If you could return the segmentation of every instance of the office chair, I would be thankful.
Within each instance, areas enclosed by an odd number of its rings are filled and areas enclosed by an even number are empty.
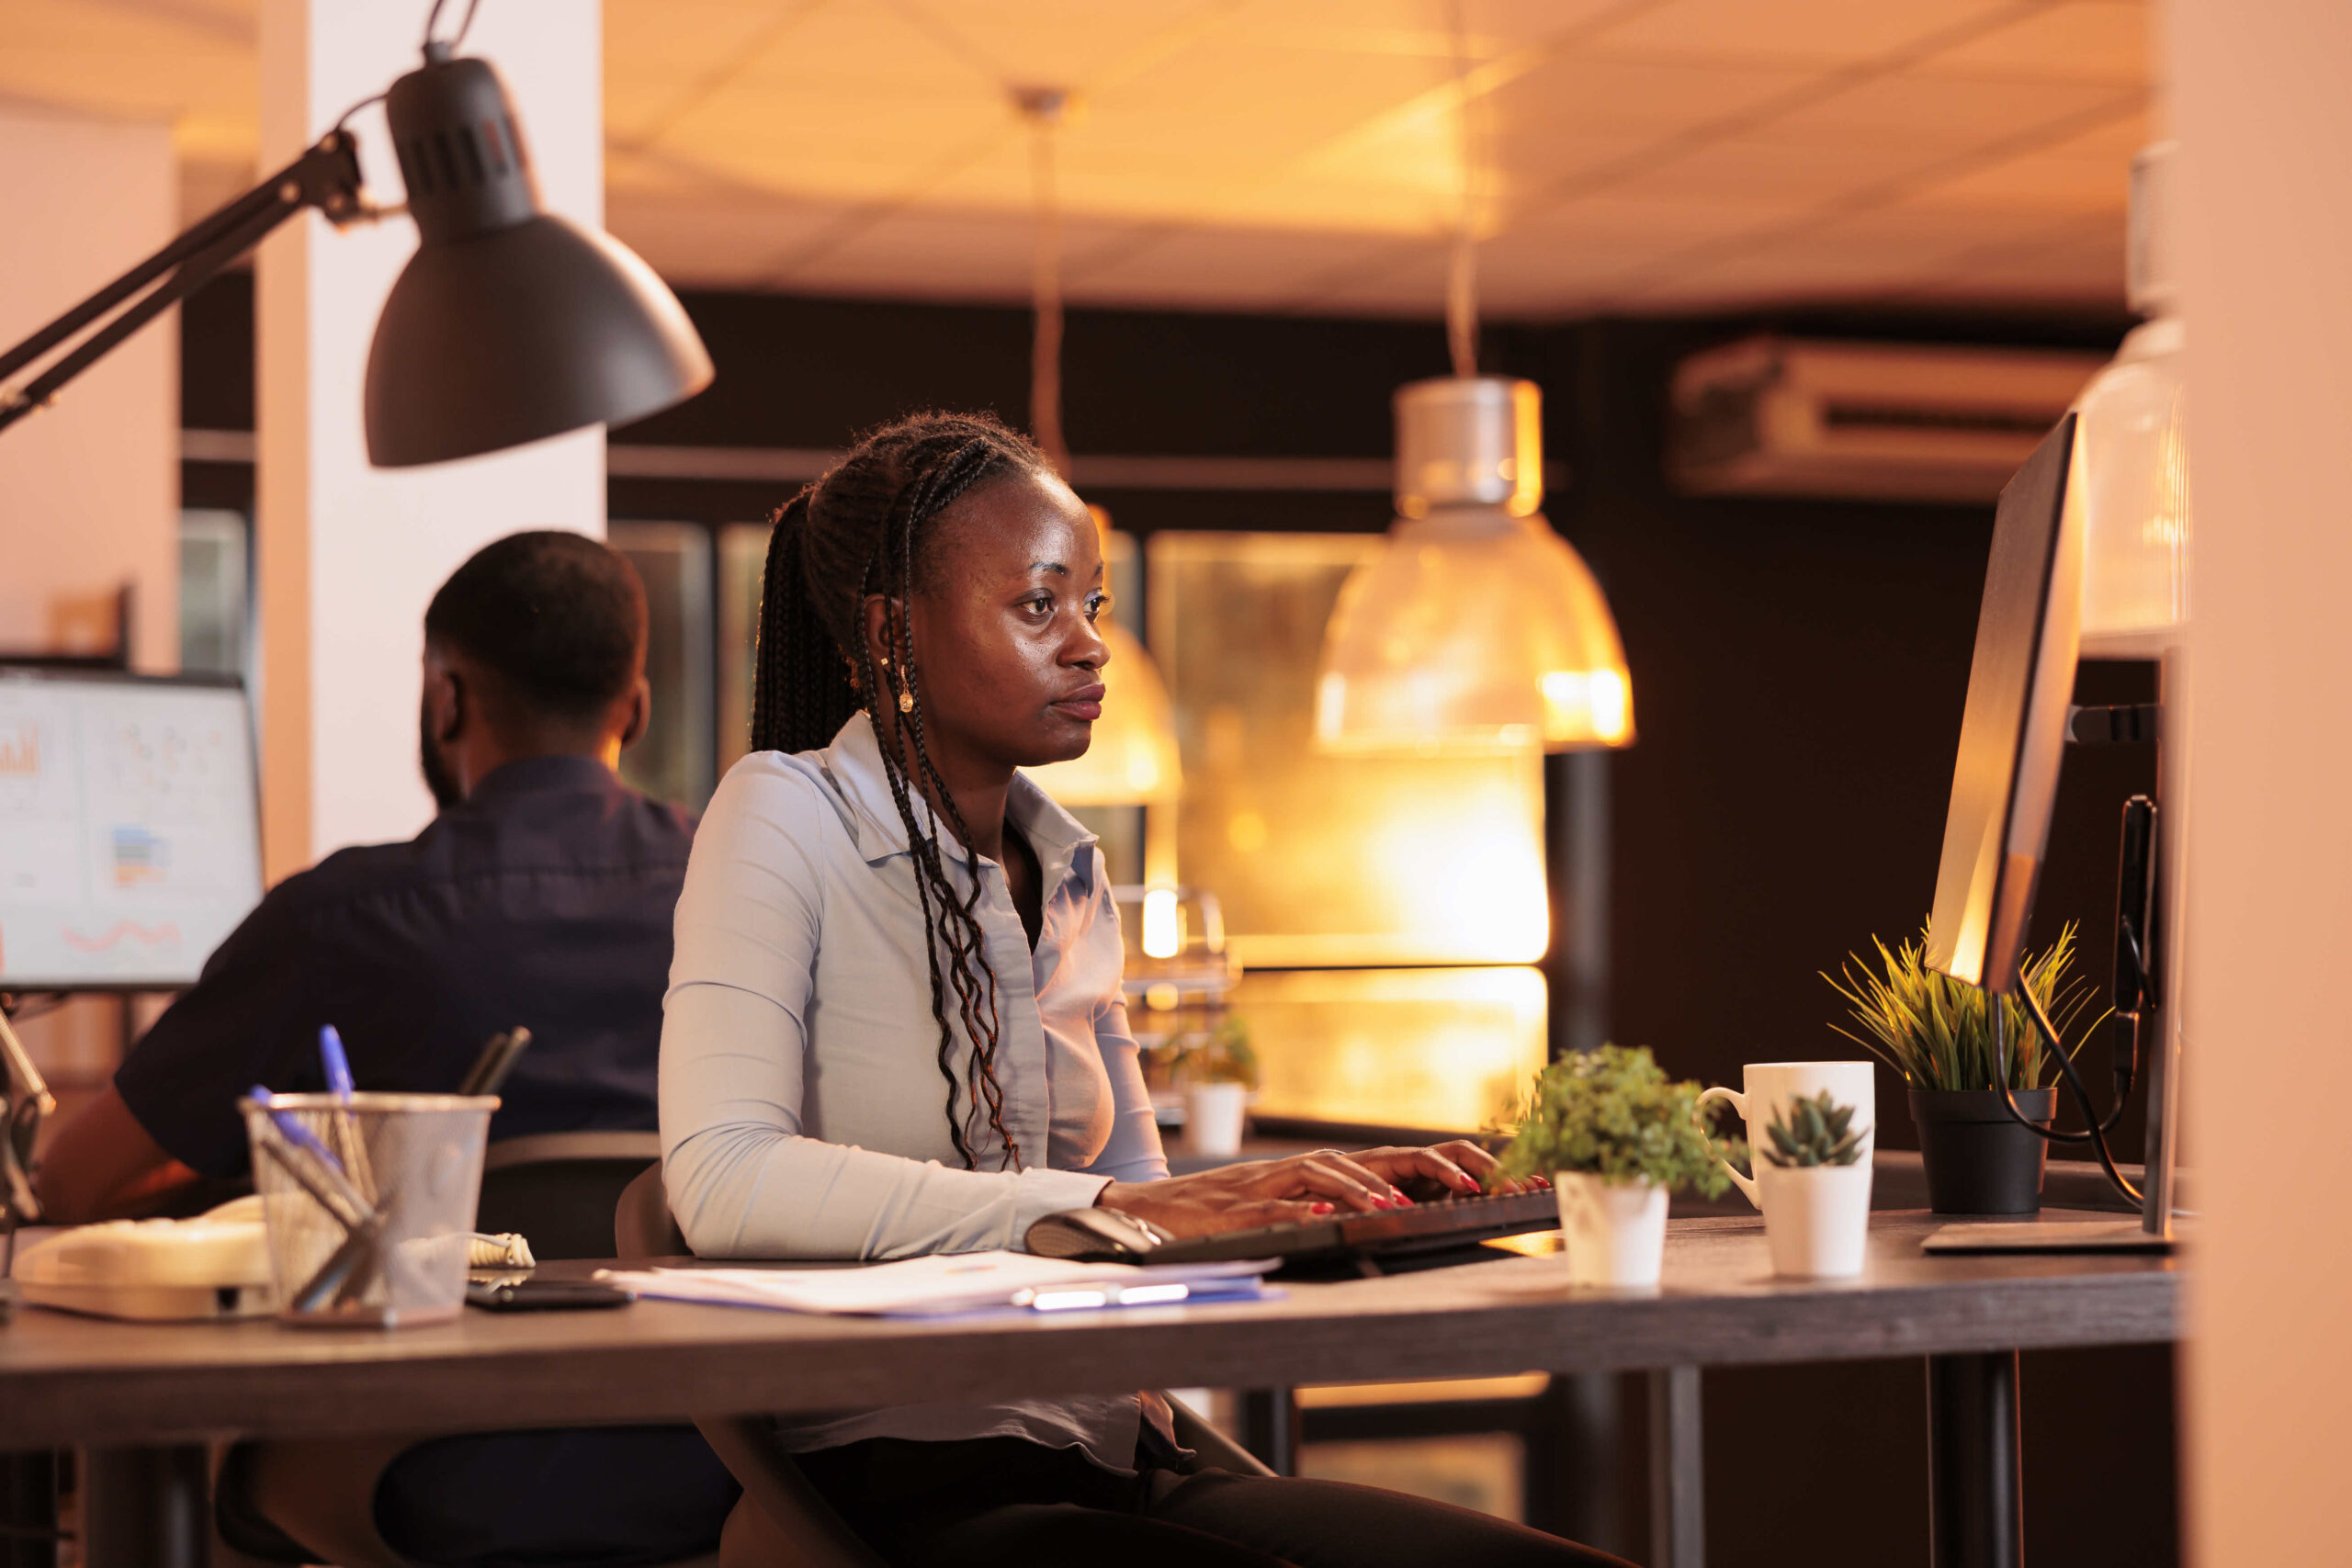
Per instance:
[[[744,1496],[728,1520],[720,1549],[719,1568],[772,1568],[778,1563],[797,1568],[882,1568],[880,1561],[804,1477],[792,1455],[782,1449],[765,1417],[735,1416],[695,1419],[707,1441],[744,1488]],[[624,1190],[614,1213],[616,1255],[628,1262],[688,1257],[691,1251],[669,1208],[659,1164],[640,1173]],[[1196,1456],[1187,1471],[1214,1468],[1241,1474],[1268,1475],[1274,1473],[1257,1458],[1181,1403],[1170,1399],[1174,1437]]]
[[[275,1552],[263,1561],[335,1563],[336,1568],[430,1568],[401,1556],[376,1531],[373,1503],[384,1472],[402,1452],[442,1434],[415,1434],[242,1444],[223,1465],[219,1484],[285,1534],[296,1553]],[[487,1152],[476,1228],[522,1233],[540,1260],[608,1256],[616,1196],[642,1170],[658,1175],[660,1137],[653,1132],[577,1132],[527,1136],[492,1144]],[[713,1560],[703,1557],[675,1568],[716,1568]]]

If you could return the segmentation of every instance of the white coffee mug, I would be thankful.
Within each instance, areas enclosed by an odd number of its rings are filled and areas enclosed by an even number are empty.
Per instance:
[[[1854,1127],[1861,1132],[1860,1161],[1869,1163],[1874,1144],[1874,1066],[1869,1061],[1826,1061],[1744,1065],[1744,1092],[1718,1087],[1704,1090],[1696,1103],[1703,1124],[1705,1107],[1718,1096],[1729,1101],[1745,1120],[1752,1161],[1761,1161],[1770,1144],[1766,1130],[1792,1099],[1816,1097],[1826,1089],[1836,1102],[1855,1108]],[[1764,1207],[1758,1182],[1718,1160],[1759,1213]]]

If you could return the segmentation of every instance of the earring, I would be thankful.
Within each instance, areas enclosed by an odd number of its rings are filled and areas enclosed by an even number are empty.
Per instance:
[[[914,699],[910,691],[902,690],[898,696],[897,705],[899,712],[903,715],[911,713],[914,706]]]

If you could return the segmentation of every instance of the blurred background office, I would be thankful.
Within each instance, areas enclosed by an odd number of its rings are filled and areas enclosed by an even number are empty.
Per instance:
[[[2125,294],[2130,163],[2174,132],[2163,6],[2122,0],[483,0],[471,43],[514,80],[551,207],[605,222],[677,288],[718,366],[712,389],[652,419],[420,478],[368,474],[339,403],[366,334],[329,308],[388,277],[378,240],[289,230],[0,446],[0,655],[240,674],[257,693],[270,877],[345,843],[405,838],[426,818],[407,698],[422,595],[481,538],[541,525],[602,533],[638,565],[652,604],[653,728],[625,765],[638,788],[697,807],[744,746],[765,514],[865,426],[922,407],[988,408],[1027,426],[1054,377],[1072,480],[1110,527],[1117,617],[1165,686],[1165,767],[1080,792],[1122,884],[1193,889],[1169,962],[1169,1034],[1203,1002],[1173,983],[1188,956],[1257,1046],[1261,1130],[1473,1130],[1501,1111],[1568,1016],[1713,1083],[1748,1061],[1855,1055],[1822,970],[1917,928],[1938,851],[1996,492],[2143,314]],[[1590,568],[1621,637],[1638,739],[1548,766],[1536,751],[1361,757],[1313,743],[1326,628],[1348,575],[1377,556],[1393,515],[1394,390],[1459,369],[1473,306],[1475,368],[1541,388],[1544,516]],[[275,165],[409,59],[423,5],[288,0],[13,0],[0,24],[0,339],[17,335]],[[1924,1393],[1914,1361],[1715,1372],[1706,1381],[1710,1549],[1716,1563],[1815,1562],[1924,1563]],[[1563,1475],[1606,1476],[1594,1544],[1641,1552],[1641,1401],[1623,1389],[1553,1387],[1536,1371],[1508,1385],[1308,1392],[1306,1468],[1430,1491],[1543,1522]],[[2168,1350],[2027,1354],[2028,1540],[2045,1561],[2154,1564],[2177,1560],[2175,1367]],[[2113,902],[2115,800],[2154,784],[2147,756],[2111,747],[2069,756],[2035,935],[2104,927]],[[61,1090],[101,1084],[158,1003],[90,997],[25,1026]],[[2124,658],[2085,667],[2078,701],[2144,700],[2154,667]],[[2082,967],[2103,989],[2112,957],[2089,940]]]

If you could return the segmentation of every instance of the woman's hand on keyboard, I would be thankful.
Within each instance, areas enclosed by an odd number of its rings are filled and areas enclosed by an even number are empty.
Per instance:
[[[1140,1183],[1110,1183],[1097,1200],[1098,1204],[1146,1218],[1180,1237],[1305,1222],[1340,1211],[1379,1212],[1413,1204],[1408,1188],[1419,1188],[1425,1196],[1476,1196],[1483,1191],[1521,1192],[1544,1184],[1540,1178],[1524,1183],[1500,1177],[1494,1156],[1474,1144],[1459,1141],[1428,1148],[1389,1147],[1349,1155],[1329,1150],[1276,1160],[1241,1162],[1193,1175]]]
[[[1385,1176],[1334,1150],[1280,1159],[1241,1162],[1192,1175],[1138,1183],[1111,1182],[1097,1199],[1098,1206],[1119,1210],[1150,1221],[1179,1236],[1200,1235],[1302,1222],[1340,1211],[1376,1212],[1409,1205],[1412,1201]]]
[[[1477,1144],[1463,1139],[1428,1147],[1397,1146],[1359,1151],[1349,1156],[1352,1161],[1415,1198],[1423,1200],[1497,1194],[1515,1194],[1549,1187],[1541,1176],[1519,1180],[1503,1176],[1495,1156]]]

